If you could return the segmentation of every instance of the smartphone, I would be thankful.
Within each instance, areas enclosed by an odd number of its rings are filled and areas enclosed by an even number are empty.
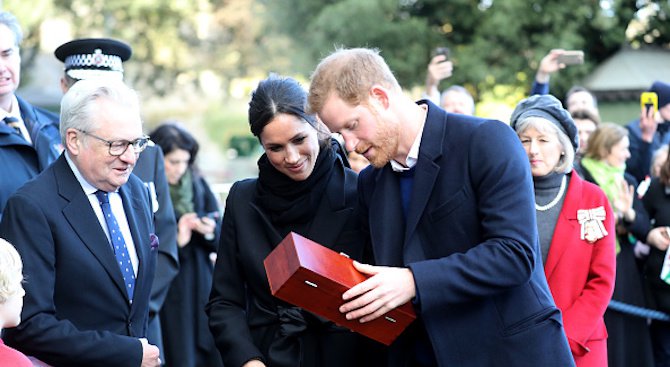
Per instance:
[[[568,51],[564,51],[564,53],[558,56],[557,61],[562,64],[567,65],[572,65],[583,64],[584,60],[584,55],[583,51],[579,50],[570,50]]]
[[[640,101],[641,105],[641,109],[648,115],[649,109],[653,109],[654,115],[658,110],[658,95],[654,92],[642,92]]]
[[[445,56],[445,59],[442,61],[448,61],[450,57],[450,49],[447,47],[438,47],[433,50],[432,58],[434,58],[436,56],[441,55]]]

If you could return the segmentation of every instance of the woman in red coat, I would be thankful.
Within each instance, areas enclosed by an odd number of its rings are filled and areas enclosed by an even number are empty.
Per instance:
[[[565,331],[577,367],[607,367],[607,333],[603,317],[613,293],[615,278],[615,237],[614,218],[607,197],[599,187],[585,181],[572,169],[575,153],[578,147],[577,127],[569,114],[552,95],[536,95],[521,101],[512,115],[511,124],[519,136],[528,156],[534,181],[538,232],[546,277],[556,304],[563,314]]]

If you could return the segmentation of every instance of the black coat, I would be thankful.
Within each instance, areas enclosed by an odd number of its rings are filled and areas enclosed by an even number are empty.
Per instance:
[[[201,234],[193,232],[191,241],[185,246],[178,249],[180,269],[169,290],[166,301],[160,313],[164,348],[167,366],[184,367],[206,366],[211,367],[221,366],[221,361],[208,328],[205,309],[212,283],[213,266],[209,257],[210,253],[216,252],[216,239],[208,240]],[[219,212],[218,201],[203,178],[199,177],[193,181],[194,203],[194,209],[200,218],[208,213]]]
[[[358,353],[361,347],[369,342],[358,335],[317,318],[311,314],[292,308],[271,295],[263,263],[264,259],[282,239],[265,211],[255,203],[257,179],[247,179],[234,184],[227,198],[210,302],[207,307],[210,327],[226,367],[239,367],[251,359],[261,359],[270,367],[283,366],[292,367],[303,366],[354,366],[360,359]],[[300,234],[336,251],[346,253],[353,259],[362,260],[364,256],[364,247],[359,225],[356,188],[357,174],[340,164],[336,167],[317,210],[307,231]],[[290,317],[293,312],[301,314],[306,322],[306,329],[301,332],[291,331],[291,322],[281,322],[280,318]],[[275,361],[285,356],[286,349],[279,347],[282,343],[290,349],[302,343],[301,356],[283,364]],[[367,351],[370,356],[376,346],[372,345]]]
[[[634,254],[635,240],[630,238],[629,233],[639,240],[644,241],[649,230],[649,218],[642,202],[636,195],[633,204],[636,215],[635,221],[631,223],[620,220],[616,225],[626,227],[626,234],[617,233],[617,238],[620,248],[616,258],[616,276],[614,293],[612,299],[617,301],[646,308],[645,287],[640,269]],[[608,308],[604,316],[606,326],[608,333],[608,363],[610,367],[644,366],[649,367],[653,366],[653,359],[650,335],[647,320],[643,318],[629,315]],[[590,172],[582,166],[578,170],[584,179],[597,185],[596,180]],[[637,186],[637,182],[633,176],[627,173],[624,176],[628,185]]]
[[[160,242],[157,259],[155,276],[152,286],[149,308],[149,326],[147,338],[150,343],[159,346],[162,352],[160,319],[157,315],[164,303],[171,283],[179,271],[176,236],[177,236],[177,227],[169,192],[169,188],[165,174],[163,153],[159,146],[151,146],[141,153],[132,174],[140,178],[148,188],[152,196],[152,207],[154,211],[154,220],[156,232]]]
[[[666,252],[660,250],[654,246],[650,246],[650,252],[645,264],[645,269],[646,281],[649,286],[652,304],[655,308],[664,312],[670,312],[670,285],[661,279],[660,275]],[[644,206],[648,213],[650,218],[654,220],[654,227],[670,226],[670,194],[668,194],[666,187],[658,178],[654,178],[643,199]]]

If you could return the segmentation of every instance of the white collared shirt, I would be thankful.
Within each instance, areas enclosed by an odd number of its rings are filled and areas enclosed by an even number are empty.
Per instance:
[[[425,125],[425,120],[423,124],[420,129],[408,153],[406,160],[406,166],[394,160],[390,161],[393,171],[397,172],[401,172],[409,170],[417,164],[418,158],[421,141],[422,136]],[[426,116],[427,118],[427,111]]]
[[[108,193],[109,202],[113,213],[116,219],[126,244],[135,275],[137,276],[139,261],[132,235],[130,230],[120,194],[117,191]],[[69,154],[66,150],[65,155],[67,162],[85,193],[109,242],[111,251],[111,241],[108,228],[98,200],[95,193],[99,190],[87,182],[69,156]]]
[[[0,113],[2,113],[2,117],[0,119],[4,119],[4,118],[9,116],[13,117],[17,119],[17,125],[21,132],[21,134],[28,143],[33,144],[32,140],[25,124],[21,116],[20,109],[17,98],[13,94],[12,99],[12,103],[10,111],[6,111],[0,107]]]

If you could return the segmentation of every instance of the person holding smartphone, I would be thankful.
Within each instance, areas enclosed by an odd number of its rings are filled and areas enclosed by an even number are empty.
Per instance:
[[[474,115],[475,111],[475,105],[473,97],[467,89],[459,85],[454,85],[448,88],[440,95],[438,87],[440,82],[445,79],[451,77],[453,70],[453,64],[450,58],[450,53],[449,48],[443,47],[438,47],[433,51],[433,55],[427,69],[427,73],[424,97],[439,105],[448,112],[469,115]]]
[[[640,118],[629,123],[626,127],[629,131],[630,149],[631,156],[626,163],[626,171],[635,177],[638,182],[643,181],[650,173],[651,160],[654,152],[664,144],[670,143],[670,84],[662,81],[655,81],[648,91],[656,94],[658,103],[656,108],[641,107],[640,114]]]
[[[584,55],[583,51],[577,50],[552,49],[541,59],[531,90],[530,95],[542,95],[549,94],[550,81],[551,75],[564,68],[571,65],[579,65],[584,63]],[[564,107],[571,113],[576,110],[581,109],[585,109],[589,110],[599,118],[599,112],[597,102],[597,98],[588,90],[584,87],[575,85],[569,89],[565,96]]]
[[[179,255],[180,269],[169,290],[166,301],[160,313],[166,365],[171,366],[203,366],[214,367],[223,365],[215,346],[207,325],[207,317],[204,310],[212,283],[213,264],[210,256],[216,252],[216,239],[219,228],[219,203],[206,181],[200,174],[195,163],[199,147],[198,143],[192,135],[177,123],[163,123],[150,134],[151,139],[163,150],[165,170],[178,226],[177,242]]]

